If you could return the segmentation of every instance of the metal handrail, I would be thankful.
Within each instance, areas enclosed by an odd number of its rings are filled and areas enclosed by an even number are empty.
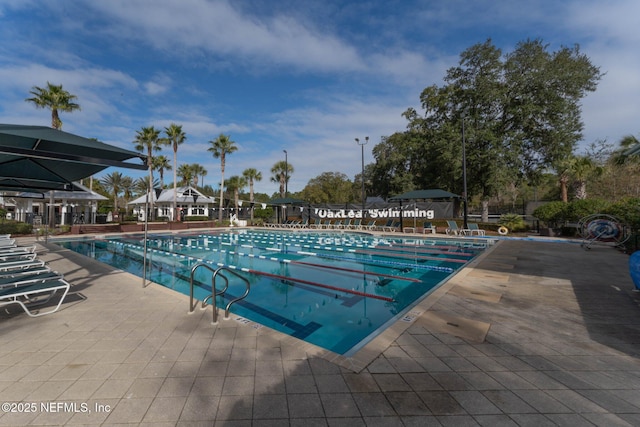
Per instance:
[[[250,281],[232,269],[223,266],[216,269],[205,263],[198,263],[191,269],[190,282],[190,312],[193,312],[197,305],[197,301],[194,305],[194,275],[196,270],[200,267],[204,267],[213,272],[211,280],[211,286],[212,290],[211,295],[207,296],[202,302],[202,310],[206,307],[207,303],[210,299],[213,310],[213,324],[217,324],[217,316],[218,318],[217,308],[215,301],[216,296],[225,294],[229,286],[229,280],[222,272],[228,272],[242,280],[246,284],[246,289],[243,295],[232,300],[225,306],[225,319],[229,319],[229,313],[231,305],[247,297],[250,290]],[[221,291],[216,291],[216,279],[219,275],[225,281],[225,285]]]

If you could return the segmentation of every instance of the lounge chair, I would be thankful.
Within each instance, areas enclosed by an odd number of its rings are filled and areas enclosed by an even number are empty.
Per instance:
[[[446,234],[449,235],[453,234],[454,235],[467,235],[469,230],[465,229],[459,228],[456,222],[448,220],[447,222],[448,226],[446,230]]]
[[[320,229],[322,225],[322,221],[319,219],[315,219],[313,223],[308,226],[311,228]]]
[[[3,289],[41,282],[45,280],[56,279],[62,279],[63,277],[60,273],[51,270],[47,268],[46,270],[42,269],[32,270],[25,273],[22,273],[10,275],[0,275],[0,289]]]
[[[0,247],[4,248],[9,247],[14,247],[16,246],[15,241],[15,239],[6,238],[4,239],[0,239]]]
[[[383,225],[381,226],[376,226],[376,230],[383,231],[387,230],[385,229],[391,227],[393,223],[393,219],[389,220]]]
[[[396,222],[391,222],[393,223],[389,226],[383,226],[383,231],[393,232],[394,231],[399,231],[401,223],[398,221]]]
[[[8,261],[0,262],[0,272],[7,272],[12,271],[10,272],[28,269],[35,267],[45,267],[45,262],[37,259],[32,260],[24,260]]]
[[[422,232],[423,234],[432,233],[430,234],[435,234],[437,233],[437,229],[436,228],[431,222],[424,222]]]
[[[292,228],[300,228],[300,229],[309,227],[309,220],[307,219],[303,221],[298,221],[297,223],[292,226]]]
[[[473,235],[475,234],[479,236],[485,236],[485,230],[479,228],[477,224],[475,223],[469,223],[468,226],[469,235]]]
[[[51,268],[46,265],[35,265],[18,270],[0,271],[0,280],[9,279],[20,279],[20,278],[35,274],[42,274],[46,273],[51,272]]]
[[[371,220],[364,226],[363,227],[368,230],[374,230],[376,227],[376,222],[375,220]]]
[[[11,261],[30,260],[30,261],[36,258],[37,254],[29,252],[13,252],[11,253],[6,253],[0,254],[0,263],[5,262]]]
[[[58,310],[67,294],[70,288],[70,284],[60,277],[41,280],[36,283],[6,287],[0,290],[0,307],[16,304],[20,305],[25,312],[31,317],[36,317],[52,313]],[[46,311],[34,313],[31,309],[46,303],[51,300],[56,293],[61,290],[65,291],[53,309]]]
[[[0,247],[0,256],[5,254],[16,253],[35,253],[36,251],[36,245],[32,245],[34,246],[22,246],[4,247]]]
[[[343,222],[342,220],[338,220],[332,224],[331,225],[330,227],[334,229],[338,229],[342,228]]]

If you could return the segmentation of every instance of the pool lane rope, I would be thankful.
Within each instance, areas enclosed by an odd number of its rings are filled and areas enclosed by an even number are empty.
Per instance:
[[[336,291],[385,301],[390,302],[394,302],[393,298],[363,292],[319,283],[302,279],[292,277],[273,274],[247,268],[221,263],[215,263],[211,261],[200,258],[185,255],[154,248],[149,248],[147,252],[158,253],[181,258],[223,267],[248,273],[282,280],[292,282],[302,283],[308,285],[332,290]],[[143,246],[130,243],[114,242],[114,243],[123,245],[123,246],[141,250]]]
[[[346,249],[333,246],[311,245],[304,245],[290,244],[282,242],[276,244],[287,244],[288,246],[299,247],[306,249],[325,250],[323,251],[349,253],[366,255],[371,254],[391,258],[408,258],[397,253],[391,254],[382,253],[353,249]],[[284,253],[298,254],[338,260],[344,260],[352,262],[357,260],[323,253],[299,250],[285,250],[281,248],[250,245],[245,244],[241,247]],[[394,267],[399,266],[413,268],[420,268],[443,272],[451,273],[455,270],[451,267],[447,267],[428,265],[418,265],[406,263],[402,263],[380,260],[368,260],[365,262],[380,265],[388,265]],[[416,259],[457,263],[465,263],[469,261],[461,260],[453,258],[427,257],[417,256]],[[220,241],[220,244],[230,246],[240,242],[228,242]],[[273,244],[274,242],[270,240],[262,240],[257,243]],[[210,249],[204,245],[201,249]],[[248,242],[255,243],[246,239],[241,239]],[[376,246],[367,246],[371,248],[376,248]],[[361,263],[366,261],[359,260]],[[200,237],[207,237],[203,235]]]
[[[450,254],[452,249],[462,251],[457,253],[461,255],[467,253],[460,250],[464,249],[473,249],[475,246],[469,246],[467,242],[462,242],[462,245],[436,245],[434,240],[433,245],[424,243],[422,248],[415,244],[398,243],[394,241],[390,242],[385,239],[377,244],[370,244],[349,242],[333,237],[326,237],[329,241],[334,240],[335,244],[338,239],[341,246],[361,248],[377,248],[381,246],[387,246],[391,248],[407,247],[416,248],[419,250],[430,251],[430,253],[443,253]],[[278,243],[286,243],[290,242],[305,243],[315,245],[321,245],[320,241],[323,239],[323,235],[313,238],[308,235],[303,236],[292,234],[284,234],[287,232],[278,234],[276,233],[266,233],[262,234],[254,233],[230,234],[222,235],[227,237],[236,236],[249,236],[258,239],[274,241],[281,241]],[[483,243],[479,249],[486,249],[486,243]],[[434,249],[440,249],[443,251],[434,251]],[[291,245],[297,246],[295,243]]]
[[[251,245],[242,245],[242,247],[267,251],[303,255],[321,258],[346,261],[351,262],[357,262],[376,265],[388,266],[391,268],[404,267],[402,268],[422,269],[448,273],[453,273],[454,269],[450,267],[438,266],[422,264],[411,264],[411,263],[369,259],[365,260],[356,260],[352,258],[324,253],[300,250],[285,250],[281,248],[271,247],[266,247]],[[345,251],[341,248],[323,247],[319,246],[315,247],[309,247],[309,249],[318,249],[333,252],[339,252],[356,254],[358,250],[350,249]],[[192,248],[207,250],[217,250],[214,248],[209,248],[205,246],[193,246]],[[448,259],[434,257],[433,260],[444,262],[450,261]],[[220,242],[224,245],[231,246],[231,242]],[[397,255],[387,257],[391,258],[398,257],[403,258]],[[249,253],[249,256],[254,255]]]
[[[175,245],[192,249],[203,250],[225,254],[236,255],[278,262],[282,264],[286,264],[301,265],[319,268],[326,270],[335,270],[347,272],[355,274],[362,274],[370,276],[382,277],[417,283],[422,283],[422,280],[414,278],[410,278],[402,276],[388,274],[348,268],[314,263],[309,262],[275,258],[262,255],[249,254],[237,251],[228,251],[224,249],[210,248],[203,246],[178,243],[172,243]],[[257,248],[246,245],[242,245],[244,247]]]

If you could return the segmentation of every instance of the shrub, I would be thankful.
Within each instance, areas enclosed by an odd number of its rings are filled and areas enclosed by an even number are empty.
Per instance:
[[[634,229],[640,229],[640,198],[627,198],[610,205],[606,210],[605,213],[613,216],[625,223]]]
[[[561,201],[553,201],[539,207],[534,210],[533,215],[544,223],[548,226],[554,228],[558,227],[562,223],[566,222],[567,212],[567,204]]]
[[[22,222],[10,221],[4,221],[0,223],[0,234],[24,235],[33,233],[33,228],[31,224]]]
[[[257,207],[254,211],[254,218],[262,219],[263,220],[267,220],[273,216],[274,212],[272,208],[269,207],[264,209],[258,208]]]
[[[525,231],[528,230],[528,227],[521,216],[517,214],[503,214],[498,221],[498,225],[504,226],[511,232]]]
[[[184,221],[207,221],[210,219],[206,216],[186,216],[184,219]]]
[[[610,203],[606,201],[598,199],[586,199],[582,200],[576,200],[567,204],[566,211],[566,221],[577,223],[583,218],[589,215],[600,213],[604,213],[610,206]]]

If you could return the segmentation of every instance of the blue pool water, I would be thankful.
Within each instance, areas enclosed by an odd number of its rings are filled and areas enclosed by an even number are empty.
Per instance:
[[[376,236],[365,233],[300,231],[263,231],[242,229],[201,234],[149,234],[147,241],[147,279],[188,295],[191,270],[197,263],[205,263],[214,268],[224,266],[232,269],[249,280],[251,289],[247,298],[233,305],[230,310],[234,314],[343,355],[351,355],[405,313],[486,248],[487,241]],[[143,235],[116,238],[57,241],[59,245],[142,277]],[[195,273],[195,296],[200,300],[211,294],[211,271],[200,267]],[[244,293],[245,285],[241,280],[227,274],[230,284],[227,293],[216,300],[217,307],[225,307],[230,300]]]

